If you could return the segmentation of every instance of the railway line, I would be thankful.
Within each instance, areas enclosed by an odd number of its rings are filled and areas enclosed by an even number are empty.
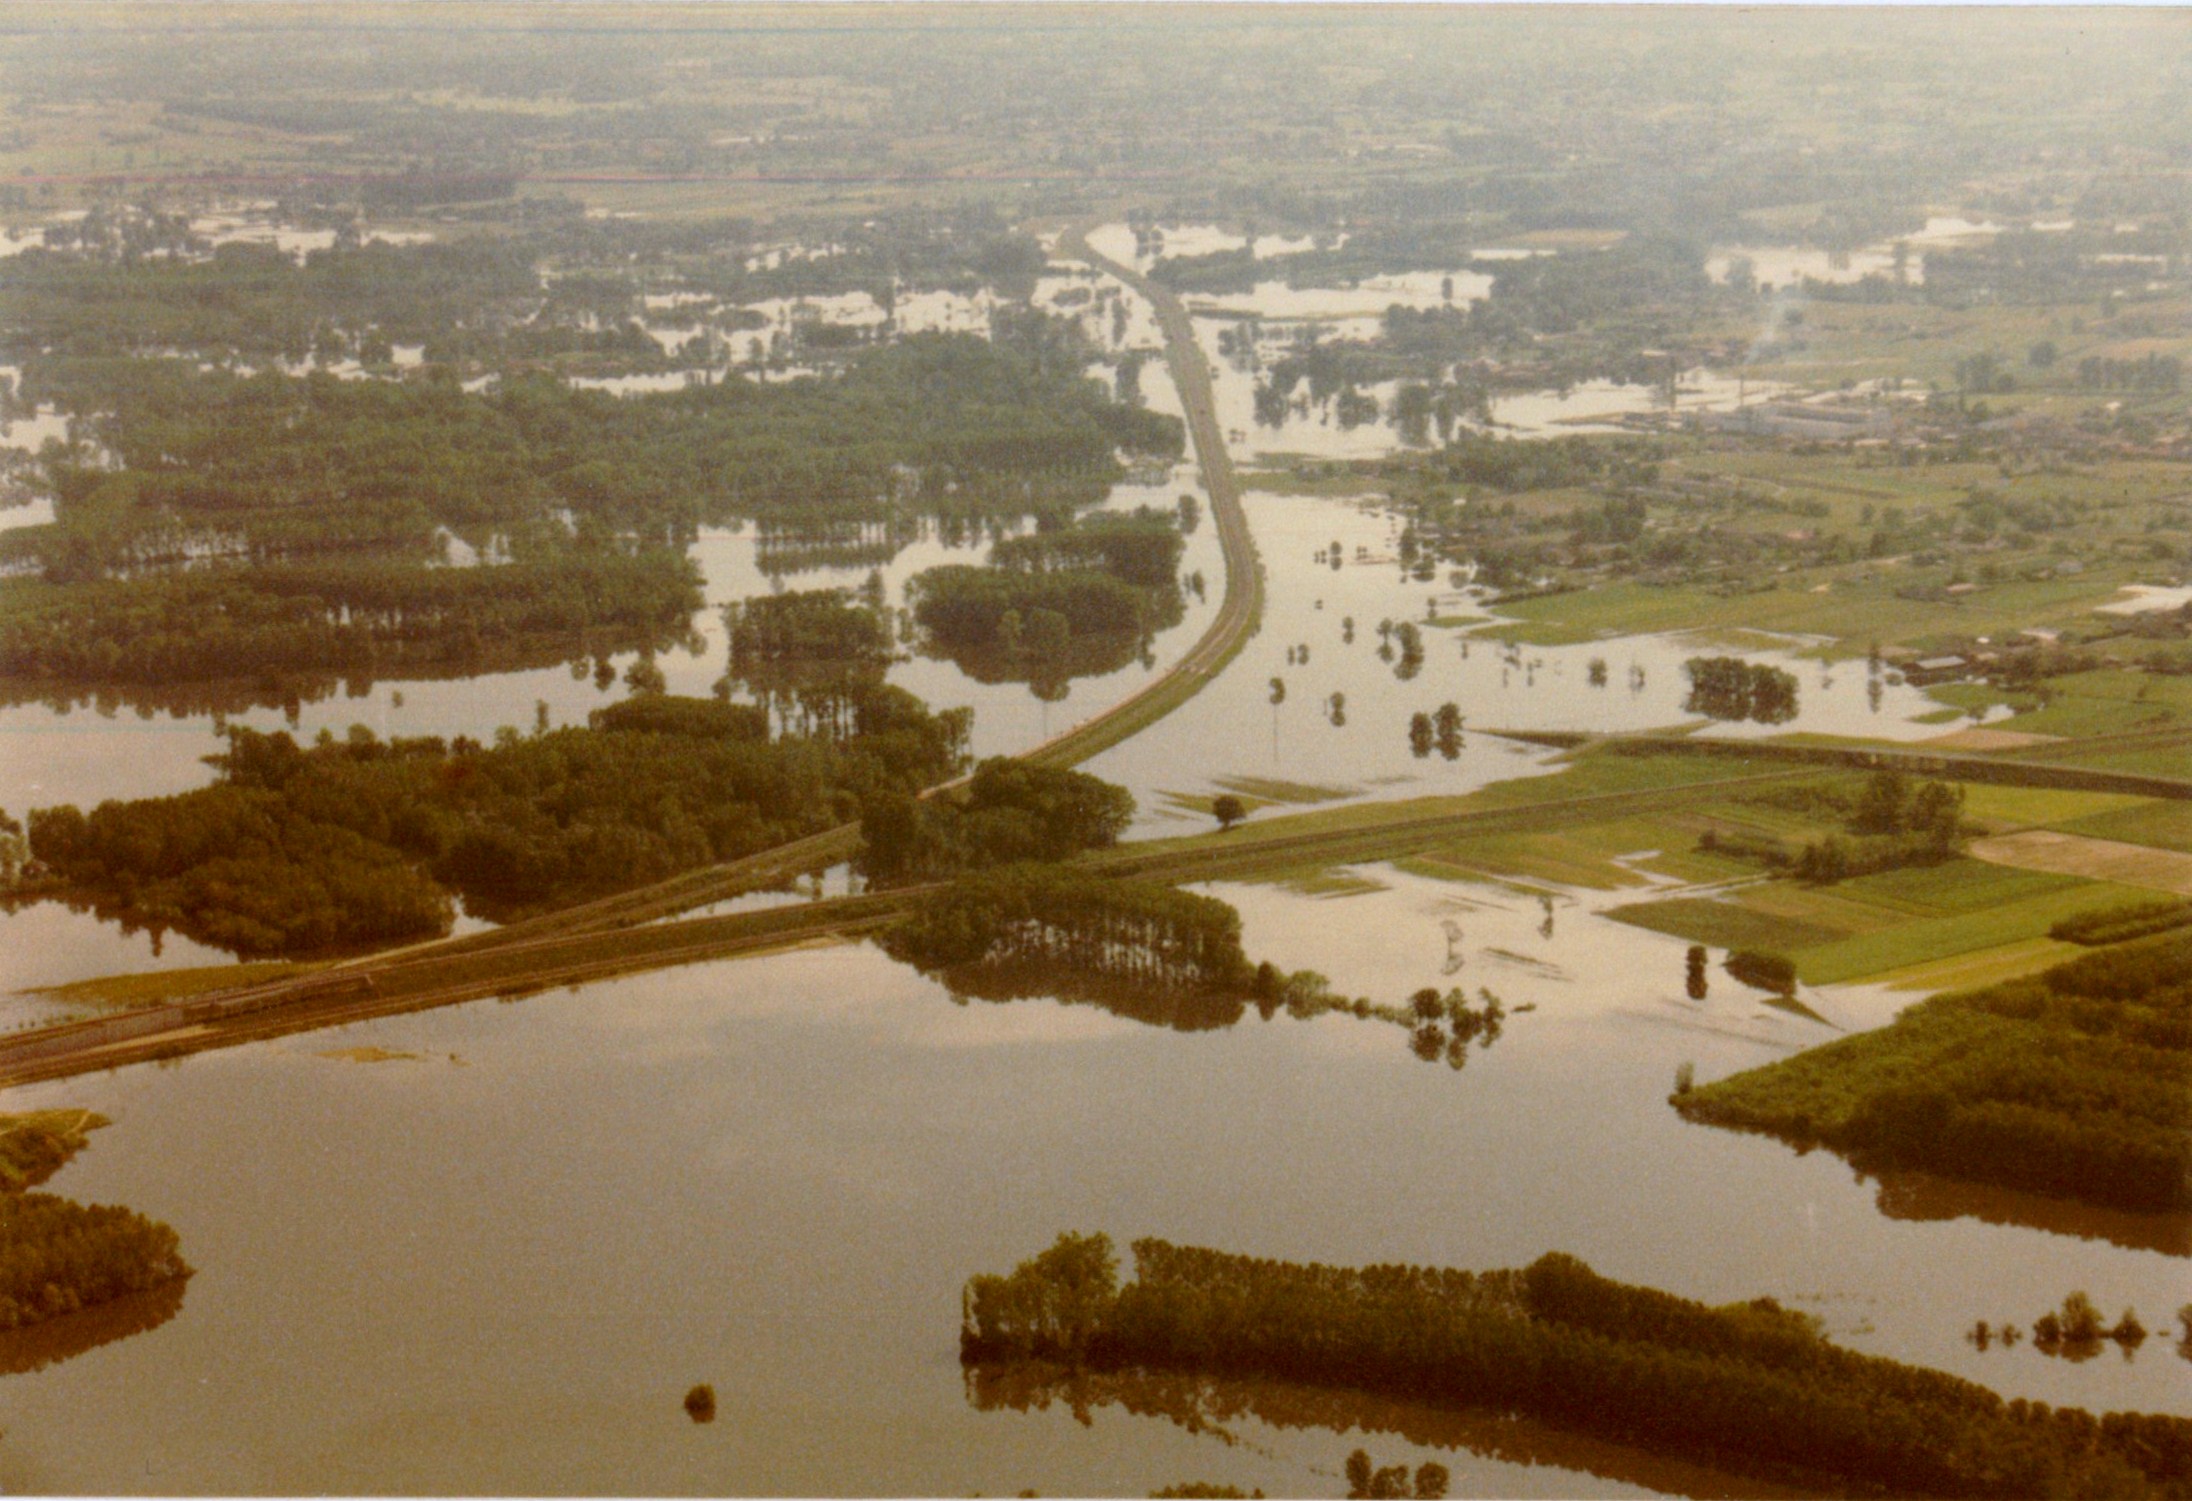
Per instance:
[[[858,851],[858,826],[847,824],[732,861],[502,927],[349,960],[301,977],[222,992],[0,1039],[0,1086],[55,1078],[493,996],[514,997],[621,975],[853,937],[874,931],[903,914],[931,888],[917,887],[701,916],[681,915],[841,863]],[[2183,744],[2192,731],[2165,727],[1985,754],[1916,747],[1847,746],[1563,732],[1478,731],[1565,749],[1597,743],[1658,753],[1740,756],[1748,763],[1739,773],[1673,787],[1599,794],[1509,807],[1412,813],[1370,803],[1340,821],[1312,814],[1305,829],[1216,833],[1121,847],[1084,858],[1086,866],[1107,876],[1176,882],[1219,880],[1303,865],[1395,858],[1462,837],[1592,820],[1723,796],[1741,787],[1801,776],[1817,766],[1897,767],[1959,779],[2192,798],[2192,780],[2062,763],[2058,755],[2147,751]],[[1173,666],[1133,695],[1024,753],[1023,759],[1054,766],[1072,766],[1133,735],[1191,698],[1225,667],[1261,622],[1263,580],[1215,407],[1210,372],[1186,310],[1168,290],[1094,251],[1079,228],[1061,237],[1059,251],[1110,273],[1148,299],[1157,316],[1225,558],[1224,597],[1209,626]],[[1787,763],[1787,769],[1757,770],[1760,759]]]
[[[753,912],[679,919],[619,930],[536,934],[484,949],[460,951],[439,945],[377,956],[369,963],[330,968],[305,979],[244,988],[50,1029],[0,1042],[0,1087],[246,1043],[300,1031],[496,996],[509,997],[645,971],[860,936],[894,921],[935,888],[927,885],[805,902]],[[1386,815],[1380,804],[1363,804],[1358,822],[1253,837],[1222,833],[1126,846],[1084,857],[1081,864],[1108,877],[1175,882],[1221,880],[1294,865],[1397,857],[1466,835],[1541,828],[1722,796],[1731,790],[1802,775],[1794,770],[1736,775],[1670,788],[1607,793],[1501,808]]]
[[[705,959],[858,930],[890,920],[917,892],[808,904],[816,916],[786,928],[782,909],[677,920],[677,915],[842,864],[859,849],[858,825],[845,824],[742,858],[483,932],[432,941],[342,962],[309,975],[0,1040],[0,1085],[53,1077],[382,1015]],[[1165,338],[1165,355],[1181,397],[1225,564],[1220,608],[1205,631],[1171,667],[1129,697],[1022,754],[1024,759],[1052,766],[1072,766],[1129,737],[1191,698],[1229,662],[1261,622],[1262,578],[1236,479],[1216,416],[1210,374],[1187,312],[1170,292],[1089,248],[1084,227],[1064,236],[1060,248],[1118,277],[1150,300]],[[959,784],[954,781],[927,790],[932,797]]]

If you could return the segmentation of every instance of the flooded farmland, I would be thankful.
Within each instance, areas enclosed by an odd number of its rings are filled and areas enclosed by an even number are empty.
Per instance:
[[[0,53],[0,1492],[48,1495],[1760,1497],[2192,1497],[2192,136],[2179,19],[2136,7],[1055,6],[510,3],[16,4]]]
[[[117,1120],[54,1185],[75,1198],[122,1202],[174,1224],[199,1275],[158,1326],[5,1379],[0,1481],[17,1490],[300,1492],[327,1490],[1134,1494],[1192,1477],[1291,1494],[1327,1490],[1347,1449],[1448,1463],[1463,1494],[1724,1493],[1726,1481],[1544,1431],[1253,1387],[1098,1394],[1083,1425],[1065,1402],[963,1383],[954,1348],[959,1285],[1081,1227],[1296,1259],[1507,1266],[1562,1248],[1611,1275],[1718,1302],[1767,1294],[1820,1317],[1837,1342],[1969,1375],[2007,1393],[2090,1407],[2192,1412],[2192,1390],[2167,1340],[2081,1364],[1965,1343],[1974,1318],[2027,1320],[2075,1287],[2156,1321],[2182,1297],[2184,1226],[2174,1221],[2034,1227],[2000,1204],[1991,1217],[1903,1217],[1924,1194],[1885,1195],[1832,1156],[1681,1123],[1663,1100],[1678,1063],[1709,1080],[1833,1033],[1718,975],[1704,1003],[1683,996],[1681,943],[1597,917],[1592,898],[1433,882],[1370,867],[1380,891],[1323,899],[1263,888],[1216,887],[1242,910],[1248,951],[1387,1001],[1423,983],[1491,988],[1510,1008],[1504,1035],[1454,1068],[1414,1057],[1403,1029],[1335,1014],[1181,1034],[1084,1004],[966,1001],[865,946],[833,946],[393,1019],[21,1091],[22,1106],[87,1105]],[[1882,1019],[1880,997],[1829,988],[1810,998],[1839,1027]],[[703,1379],[719,1393],[718,1421],[694,1427],[678,1398]]]

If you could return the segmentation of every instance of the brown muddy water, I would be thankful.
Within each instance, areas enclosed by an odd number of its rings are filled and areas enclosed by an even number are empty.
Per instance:
[[[1381,1463],[1446,1462],[1462,1495],[1727,1494],[1725,1481],[1532,1428],[1248,1387],[1095,1393],[1083,1408],[992,1381],[970,1390],[955,1359],[958,1290],[972,1272],[1005,1269],[1071,1227],[1291,1258],[1510,1267],[1564,1249],[1612,1275],[1715,1301],[1769,1294],[1820,1316],[1832,1338],[2052,1402],[2192,1413],[2192,1381],[2166,1337],[2082,1364],[1963,1342],[1974,1318],[2024,1323],[2077,1287],[2160,1328],[2186,1288],[2182,1222],[2087,1226],[2069,1209],[2049,1229],[1937,1199],[1934,1218],[1898,1218],[1837,1158],[1679,1122],[1663,1099],[1681,1061],[1709,1080],[1834,1033],[1771,1008],[1716,970],[1705,1003],[1682,998],[1682,944],[1596,916],[1604,896],[1437,883],[1371,868],[1382,889],[1340,899],[1234,886],[1251,954],[1327,973],[1339,990],[1395,1002],[1421,984],[1490,987],[1509,1008],[1503,1036],[1455,1069],[1415,1058],[1400,1027],[1346,1017],[1258,1020],[1191,1034],[1143,1025],[1090,1003],[962,1001],[865,945],[816,948],[400,1018],[12,1092],[5,1106],[88,1105],[116,1120],[51,1187],[78,1200],[126,1203],[175,1225],[198,1272],[174,1314],[48,1340],[64,1357],[1,1353],[0,1486],[76,1492],[1142,1493],[1187,1478],[1337,1496],[1345,1452],[1364,1442]],[[1806,999],[1842,1027],[1884,1021],[1893,999],[1832,988]],[[718,1418],[696,1426],[680,1400],[700,1380],[716,1387]]]

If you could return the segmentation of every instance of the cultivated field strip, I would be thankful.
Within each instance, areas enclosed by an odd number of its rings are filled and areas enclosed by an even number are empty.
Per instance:
[[[1864,770],[1894,769],[1918,775],[1989,784],[2114,793],[2183,800],[2192,798],[2192,778],[2163,776],[2056,762],[1920,748],[1727,739],[1673,735],[1628,735],[1562,731],[1504,730],[1485,728],[1473,732],[1566,750],[1594,746],[1639,753],[1732,757]],[[2169,743],[2165,738],[2125,739],[2124,744],[2135,749]],[[2101,748],[2116,748],[2113,738]]]
[[[495,996],[515,996],[638,972],[775,950],[810,941],[861,936],[897,919],[935,887],[917,886],[742,913],[667,921],[615,930],[534,935],[468,951],[440,945],[371,957],[294,980],[237,989],[0,1041],[0,1087],[228,1046],[283,1034]],[[1081,862],[1108,876],[1176,882],[1230,879],[1305,864],[1395,858],[1462,836],[1539,829],[1724,797],[1729,791],[1802,775],[1795,771],[1745,775],[1673,787],[1606,793],[1514,807],[1388,816],[1379,804],[1361,805],[1362,824],[1289,833],[1280,821],[1259,838],[1245,830],[1115,849]]]

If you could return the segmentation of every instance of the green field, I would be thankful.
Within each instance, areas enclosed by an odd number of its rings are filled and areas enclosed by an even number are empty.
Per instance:
[[[2037,972],[2084,952],[2077,945],[2039,937],[1890,970],[1871,977],[1871,981],[1898,989],[1925,992],[1956,990],[1991,984]]]
[[[2160,675],[2126,669],[2110,669],[2069,675],[2048,680],[2052,701],[1993,726],[2008,730],[2078,738],[2150,728],[2192,718],[2192,677]]]
[[[1993,833],[2016,828],[2048,826],[2078,832],[2099,833],[2086,825],[2096,819],[2118,820],[2128,825],[2141,825],[2150,820],[2182,819],[2187,839],[2192,837],[2192,805],[2124,794],[2007,786],[1978,783],[1965,786],[1964,816],[1967,820],[1988,826]]]
[[[2129,807],[2097,811],[2052,823],[2064,831],[2183,852],[2192,852],[2192,802],[2141,802]]]
[[[1497,606],[1514,623],[1485,628],[1483,634],[1535,644],[1556,645],[1629,634],[1748,629],[1830,637],[1838,643],[1830,654],[1840,658],[1863,656],[1873,641],[1921,650],[1977,635],[2009,636],[2036,625],[2062,627],[2088,618],[2093,607],[2115,597],[2121,585],[2145,576],[2139,565],[2125,564],[2091,568],[2076,578],[2004,582],[1952,600],[1906,600],[1895,593],[1899,570],[1848,565],[1787,574],[1776,587],[1759,592],[1726,593],[1696,586],[1656,586],[1627,581]],[[2044,725],[2014,725],[2049,732]]]
[[[1738,902],[1696,898],[1674,898],[1612,909],[1605,915],[1654,931],[1720,948],[1789,952],[1830,942],[1841,936],[1835,929],[1762,911]]]
[[[1888,871],[1823,887],[1769,880],[1734,889],[1723,899],[1676,897],[1611,909],[1609,917],[1716,947],[1760,949],[1789,954],[1806,984],[1826,984],[1866,979],[1966,955],[2044,940],[2049,927],[2062,917],[2139,898],[2133,888],[1958,859],[1942,865]]]
[[[2099,882],[2073,882],[2067,889],[1937,917],[1921,918],[1792,954],[1806,983],[1825,984],[1858,980],[1930,961],[2043,937],[2054,922],[2074,914],[2149,898],[2150,894],[2134,888]]]

